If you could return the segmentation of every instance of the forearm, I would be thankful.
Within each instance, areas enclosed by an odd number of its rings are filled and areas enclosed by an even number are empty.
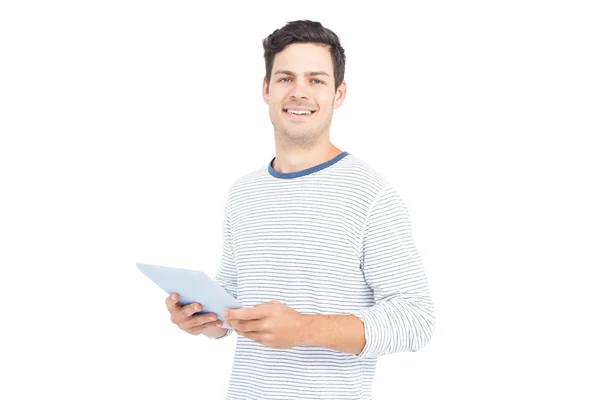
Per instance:
[[[365,339],[364,324],[359,318],[354,315],[322,315],[318,314],[314,315],[305,314],[306,323],[304,325],[304,331],[302,334],[301,345],[306,346],[319,346],[346,353],[355,354],[360,354],[366,343]]]

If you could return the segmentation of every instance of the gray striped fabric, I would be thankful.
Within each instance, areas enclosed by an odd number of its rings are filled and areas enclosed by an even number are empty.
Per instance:
[[[214,278],[246,308],[275,299],[305,314],[354,314],[365,323],[366,347],[357,355],[314,346],[300,346],[289,349],[273,349],[238,335],[227,395],[227,400],[308,399],[370,400],[378,356],[404,351],[415,351],[426,345],[433,333],[435,324],[434,309],[425,272],[413,240],[406,206],[387,179],[357,157],[344,152],[326,163],[295,173],[279,173],[269,164],[238,179],[230,186],[225,209],[222,263]]]

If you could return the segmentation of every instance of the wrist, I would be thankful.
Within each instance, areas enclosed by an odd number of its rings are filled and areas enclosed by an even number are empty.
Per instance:
[[[321,346],[322,344],[319,339],[320,337],[320,325],[321,319],[325,316],[317,314],[301,314],[301,325],[299,341],[299,346]]]

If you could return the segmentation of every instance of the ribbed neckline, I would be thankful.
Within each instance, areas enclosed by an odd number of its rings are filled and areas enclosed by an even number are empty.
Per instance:
[[[348,152],[344,151],[332,159],[317,165],[304,170],[299,171],[290,173],[281,173],[276,171],[272,166],[273,162],[276,157],[273,157],[269,163],[268,168],[269,173],[275,178],[284,179],[291,179],[311,174],[318,171],[322,170],[334,164],[349,154]]]

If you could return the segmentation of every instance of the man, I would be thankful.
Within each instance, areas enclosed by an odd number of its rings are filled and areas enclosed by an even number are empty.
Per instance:
[[[263,93],[274,128],[276,154],[269,164],[240,178],[230,186],[225,207],[222,262],[215,279],[245,307],[238,310],[228,310],[227,322],[238,335],[227,400],[276,399],[370,399],[377,357],[402,351],[416,351],[427,344],[434,330],[434,310],[424,269],[413,240],[406,206],[386,178],[355,157],[330,143],[330,127],[334,109],[342,105],[346,94],[344,76],[345,56],[337,35],[317,22],[295,21],[272,33],[263,42],[266,65]],[[176,296],[166,301],[174,323],[187,332],[217,338],[228,336],[232,331],[220,327],[221,321],[210,321],[211,314],[191,316],[202,308],[198,303],[181,307]]]

